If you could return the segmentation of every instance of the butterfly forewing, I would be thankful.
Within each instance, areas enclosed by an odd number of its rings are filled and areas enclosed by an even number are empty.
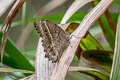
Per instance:
[[[47,57],[50,61],[51,59],[53,63],[54,62],[59,61],[60,57],[62,56],[63,52],[68,46],[70,42],[69,41],[69,34],[66,32],[56,24],[47,20],[37,20],[39,21],[35,21],[34,25],[36,29],[40,36],[41,38],[42,36],[42,40],[43,44],[42,44],[44,48],[45,53],[46,51],[45,57]]]

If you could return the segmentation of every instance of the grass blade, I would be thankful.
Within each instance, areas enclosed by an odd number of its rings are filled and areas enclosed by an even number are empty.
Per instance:
[[[113,65],[111,74],[110,79],[111,80],[119,80],[120,78],[119,74],[120,76],[120,70],[119,72],[120,68],[120,44],[119,46],[120,42],[120,14],[118,18],[117,31],[116,36],[115,49],[114,54]]]

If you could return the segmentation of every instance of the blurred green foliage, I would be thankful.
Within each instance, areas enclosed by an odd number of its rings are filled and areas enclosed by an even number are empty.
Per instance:
[[[5,64],[13,68],[20,69],[29,70],[34,71],[34,64],[33,66],[31,62],[30,64],[30,61],[35,59],[35,55],[36,49],[25,51],[24,52],[19,50],[15,45],[12,40],[11,41],[9,37],[8,38],[6,44],[5,51],[6,55],[4,55],[4,64]],[[99,29],[96,31],[99,32],[105,35],[107,37],[105,37],[108,43],[107,45],[100,45],[104,43],[102,43],[96,40],[90,33],[85,36],[81,41],[80,44],[80,48],[81,46],[82,51],[93,50],[99,50],[103,51],[101,50],[107,50],[103,47],[106,46],[108,46],[112,48],[109,50],[113,51],[115,43],[115,35],[108,22],[108,19],[107,19],[105,14],[103,14],[100,18],[103,25],[104,32],[98,31]],[[95,80],[95,76],[99,78],[101,80],[109,80],[109,75],[106,74],[101,72],[88,71],[84,71],[83,73],[77,72],[73,73],[69,73],[73,76],[74,79],[74,77],[80,79],[79,77],[82,76],[81,78],[85,80]],[[52,15],[48,15],[40,17],[39,16],[37,17],[28,19],[23,22],[21,21],[16,21],[12,23],[12,28],[15,27],[19,26],[17,25],[29,24],[27,23],[32,23],[36,20],[43,19],[45,19],[53,21],[60,22],[64,15],[65,14],[56,14]],[[78,12],[80,13],[75,13],[69,20],[68,22],[76,22],[80,23],[84,17],[87,13],[88,12]],[[103,63],[108,61],[107,60],[110,60],[107,62],[109,63],[113,62],[112,61],[110,57],[109,58],[109,59],[107,55],[103,57],[103,56],[96,55],[92,55],[91,57],[96,58],[101,58],[103,62]],[[113,20],[115,23],[116,25],[117,23],[118,13],[112,13],[110,12],[111,15]],[[115,0],[115,1],[111,7],[113,7],[119,4],[120,4],[120,0]],[[73,61],[74,64],[76,62],[80,60],[78,59],[76,55]],[[3,33],[0,33],[0,41],[1,43]],[[108,67],[106,67],[106,69],[110,69],[112,67],[110,66]],[[84,73],[87,73],[86,75],[82,74]],[[100,33],[95,33],[96,35]],[[93,76],[91,78],[91,75],[95,75]],[[96,24],[99,24],[97,21]],[[4,80],[2,79],[0,78],[0,80]],[[111,55],[112,57],[114,56],[112,55]],[[68,80],[67,77],[66,80]],[[96,1],[95,4],[97,3]],[[94,29],[93,32],[94,34]],[[89,75],[90,77],[87,76]],[[84,79],[85,78],[87,79]]]

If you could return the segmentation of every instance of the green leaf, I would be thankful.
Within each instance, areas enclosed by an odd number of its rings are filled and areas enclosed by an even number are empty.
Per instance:
[[[105,74],[101,72],[91,71],[84,71],[89,74],[90,74],[99,78],[98,80],[100,79],[101,80],[109,80],[109,75]],[[97,79],[96,78],[96,80],[97,80]]]
[[[114,57],[113,61],[113,65],[111,75],[111,80],[119,80],[120,78],[120,15],[119,15],[118,19],[117,30],[116,36],[116,40],[115,44],[116,42],[115,46]]]
[[[114,0],[113,4],[111,5],[114,6],[119,5],[120,4],[120,0]]]
[[[19,25],[26,24],[36,21],[34,20],[45,19],[53,21],[60,21],[64,15],[65,14],[55,14],[53,15],[49,15],[41,17],[38,16],[38,17],[27,19],[23,22],[21,21],[16,21],[12,23],[12,27],[18,26]],[[80,12],[82,13],[75,13],[69,20],[69,22],[77,21],[81,21],[84,17],[86,14],[85,12]],[[1,23],[0,25],[1,27]]]
[[[103,24],[103,30],[104,28],[103,32],[104,31],[109,44],[111,45],[112,49],[114,48],[115,36],[111,28],[110,29],[110,25],[109,25],[107,20],[104,14],[100,17],[100,18]]]
[[[84,50],[95,50],[100,49],[98,50],[103,50],[102,46],[89,34],[84,38],[83,37],[80,43],[81,48]]]
[[[5,56],[4,63],[14,68],[28,70],[34,71],[34,68],[29,62],[23,55],[16,47],[12,41],[8,38],[6,42],[5,51],[6,52],[8,56],[6,58]],[[1,43],[2,35],[4,34],[0,33],[0,41]]]

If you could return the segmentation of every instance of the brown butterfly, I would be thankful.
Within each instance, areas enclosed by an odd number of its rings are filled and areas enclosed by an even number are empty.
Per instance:
[[[34,22],[34,26],[42,39],[42,45],[44,48],[45,54],[46,52],[45,57],[46,57],[53,62],[55,62],[59,61],[60,57],[62,56],[63,52],[68,46],[70,42],[69,39],[70,39],[69,37],[69,33],[66,32],[60,27],[56,24],[50,21],[46,20],[38,20]]]

